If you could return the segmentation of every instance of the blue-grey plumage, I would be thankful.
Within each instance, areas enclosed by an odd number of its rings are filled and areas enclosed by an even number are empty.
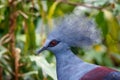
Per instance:
[[[104,75],[103,74],[99,72],[99,74],[96,73],[98,72],[96,71],[101,71],[103,72],[106,74],[108,74],[110,72],[114,71],[114,70],[103,68],[99,66],[91,64],[84,62],[75,55],[70,49],[70,47],[84,47],[92,45],[95,43],[101,42],[100,41],[101,39],[100,35],[100,31],[97,29],[95,24],[94,21],[90,20],[89,19],[85,17],[81,17],[78,15],[70,14],[72,15],[65,16],[60,25],[59,25],[49,34],[43,47],[37,52],[39,53],[43,51],[44,50],[49,50],[53,52],[56,58],[57,66],[57,74],[58,80],[97,80],[95,79],[99,76],[100,77],[104,77]],[[92,78],[91,74],[97,74],[98,75],[96,76],[93,76]],[[101,79],[97,79],[98,80],[104,80],[103,78]],[[88,75],[85,74],[89,73],[88,74]],[[107,71],[105,72],[103,71]],[[100,76],[99,75],[100,74]]]
[[[100,32],[96,27],[96,25],[94,21],[90,19],[86,18],[88,17],[82,16],[82,17],[78,15],[73,14],[65,16],[59,25],[57,25],[57,27],[48,35],[48,39],[55,37],[57,39],[66,43],[70,46],[74,46],[81,47],[89,46],[89,45],[91,46],[92,44],[100,42],[101,38],[100,40],[101,36],[100,38]]]
[[[106,76],[104,80],[120,80],[120,72],[112,72],[110,73]]]
[[[75,55],[73,53],[70,49],[70,48],[67,44],[63,42],[60,42],[53,47],[48,47],[47,50],[49,50],[53,52],[56,58],[57,68],[57,74],[58,80],[80,80],[82,77],[84,75],[88,72],[97,67],[100,67],[92,64],[86,63],[84,62]],[[50,46],[55,44],[51,44],[52,42],[53,40],[54,42],[55,37],[54,37],[50,39],[47,39],[45,44],[44,47]],[[40,52],[41,51],[42,51],[47,48],[41,48]]]

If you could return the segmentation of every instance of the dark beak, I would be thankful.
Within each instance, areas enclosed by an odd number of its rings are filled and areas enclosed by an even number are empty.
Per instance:
[[[38,54],[47,49],[47,47],[42,47],[41,49],[37,50],[36,54]]]

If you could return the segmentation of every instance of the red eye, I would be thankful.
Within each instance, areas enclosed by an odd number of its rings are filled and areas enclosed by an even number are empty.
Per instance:
[[[52,40],[49,45],[49,47],[53,47],[57,45],[59,42],[60,41]]]
[[[56,41],[52,41],[50,44],[52,46],[54,46],[58,43]]]

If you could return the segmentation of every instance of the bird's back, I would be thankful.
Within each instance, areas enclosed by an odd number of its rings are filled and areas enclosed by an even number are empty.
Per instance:
[[[80,79],[78,80],[120,80],[120,72],[117,71],[112,69],[100,66],[96,68],[95,68],[87,73]]]

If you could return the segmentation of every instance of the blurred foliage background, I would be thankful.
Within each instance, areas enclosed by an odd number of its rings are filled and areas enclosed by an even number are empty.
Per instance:
[[[101,44],[95,45],[92,49],[88,50],[79,49],[73,48],[73,52],[77,53],[78,56],[85,61],[91,63],[109,67],[120,70],[120,1],[118,0],[0,0],[0,80],[57,80],[56,77],[56,72],[55,59],[54,55],[47,51],[44,52],[38,56],[35,56],[35,51],[42,46],[45,40],[47,35],[52,29],[54,25],[53,21],[56,18],[64,16],[66,14],[74,13],[77,14],[85,15],[90,18],[94,19],[97,25],[101,30],[102,36],[102,40]]]

